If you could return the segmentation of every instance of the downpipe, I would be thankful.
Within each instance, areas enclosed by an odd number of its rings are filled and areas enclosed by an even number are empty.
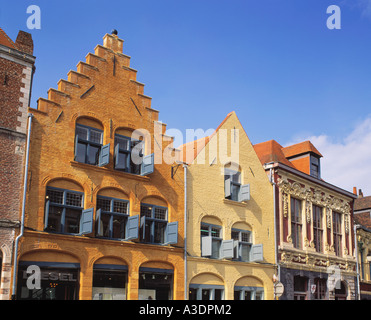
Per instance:
[[[31,126],[33,114],[29,113],[28,116],[28,124],[27,141],[26,154],[25,165],[24,178],[23,189],[22,212],[20,228],[20,234],[16,237],[14,251],[13,271],[12,288],[12,300],[16,300],[16,278],[18,267],[18,254],[19,242],[24,233],[25,209],[26,205],[27,184],[28,178],[29,156],[30,146]]]

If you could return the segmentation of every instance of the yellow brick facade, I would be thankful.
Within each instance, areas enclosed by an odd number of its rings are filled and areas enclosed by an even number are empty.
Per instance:
[[[58,88],[48,90],[48,99],[38,99],[38,109],[28,109],[33,113],[29,176],[25,225],[25,233],[21,240],[18,252],[18,263],[27,265],[36,262],[45,265],[67,265],[78,266],[78,292],[75,298],[90,300],[93,294],[93,271],[95,266],[120,266],[127,272],[126,289],[126,299],[139,299],[139,286],[140,268],[153,271],[160,270],[174,277],[168,299],[184,299],[184,271],[183,246],[184,238],[183,217],[184,207],[183,184],[183,167],[171,178],[171,165],[164,163],[156,163],[152,174],[144,176],[114,170],[114,152],[115,134],[129,135],[135,128],[147,132],[150,139],[145,142],[144,156],[156,152],[161,155],[170,142],[162,143],[160,150],[154,132],[155,125],[160,126],[159,141],[166,129],[166,125],[158,122],[158,111],[151,107],[151,98],[144,95],[144,85],[136,80],[137,71],[130,67],[130,57],[122,53],[123,41],[115,35],[106,34],[102,45],[96,46],[94,53],[89,53],[86,57],[86,62],[78,62],[77,71],[69,71],[67,80],[62,79],[58,83]],[[83,209],[97,208],[97,195],[128,200],[130,216],[140,215],[141,203],[160,205],[167,208],[167,222],[178,222],[178,244],[164,245],[143,243],[138,239],[127,241],[96,238],[96,224],[92,234],[83,236],[53,233],[44,231],[46,208],[46,190],[51,187],[75,191],[83,193]],[[77,123],[103,130],[103,145],[110,144],[109,165],[100,167],[75,161],[75,134]],[[97,210],[93,210],[96,218]]]
[[[190,164],[187,170],[187,278],[188,297],[193,296],[204,294],[208,294],[207,289],[221,288],[222,299],[234,300],[238,294],[234,292],[240,288],[253,291],[264,292],[260,297],[266,300],[273,299],[273,276],[275,272],[274,226],[272,186],[256,154],[252,145],[235,113],[231,112],[211,137],[204,149],[198,147],[199,153]],[[246,230],[252,232],[250,241],[254,244],[263,244],[263,261],[259,262],[239,261],[232,259],[215,259],[202,256],[201,247],[201,223],[220,226],[221,233],[220,237],[224,240],[231,239],[231,229]],[[232,141],[238,145],[239,154],[237,158],[231,157],[238,163],[241,174],[241,184],[250,184],[250,200],[243,202],[234,201],[225,198],[224,167],[232,153]],[[183,145],[182,149],[188,160],[194,156],[187,151],[189,146]],[[215,153],[212,149],[221,150],[227,141],[226,157],[219,152]],[[217,299],[215,291],[213,298]],[[251,297],[259,299],[256,295]]]

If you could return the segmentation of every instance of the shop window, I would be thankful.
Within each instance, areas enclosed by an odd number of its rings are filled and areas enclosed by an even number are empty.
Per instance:
[[[341,214],[334,211],[332,216],[333,218],[333,244],[335,253],[337,256],[341,256],[342,254],[342,241]]]
[[[173,271],[167,269],[145,268],[141,267],[139,271],[139,300],[172,300],[173,294]]]
[[[245,287],[235,286],[234,291],[234,300],[263,300],[264,296],[264,289],[260,287]]]
[[[321,253],[322,251],[323,253],[323,231],[322,212],[322,208],[315,205],[313,205],[313,239],[316,251]]]
[[[294,248],[301,249],[302,247],[302,217],[301,200],[295,199],[296,198],[291,198],[291,235],[292,241]]]
[[[109,160],[110,144],[104,145],[103,147],[103,131],[99,129],[80,124],[76,124],[75,145],[75,161],[83,163],[100,166],[104,166],[108,164]]]
[[[335,287],[335,300],[346,300],[347,298],[347,290],[344,282],[342,280],[341,283],[340,289],[336,289]]]
[[[295,276],[294,277],[294,300],[307,300],[308,278],[307,277]]]
[[[190,284],[189,289],[189,300],[224,300],[224,286],[216,285]]]
[[[241,172],[235,169],[233,169],[231,165],[227,165],[224,170],[225,197],[227,199],[240,202],[250,200],[250,184],[242,185],[241,182]]]
[[[114,157],[115,169],[126,172],[139,175],[147,175],[153,173],[154,169],[154,154],[143,156],[144,145],[144,141],[136,140],[126,136],[115,134],[115,150]]]
[[[166,207],[141,203],[140,224],[140,239],[142,242],[158,244],[176,244],[178,241],[178,222],[168,222],[168,211]]]
[[[79,264],[71,263],[46,263],[42,262],[39,267],[41,272],[40,279],[41,288],[35,288],[29,289],[27,286],[27,280],[29,276],[27,269],[30,263],[21,261],[19,265],[17,297],[17,300],[78,300],[79,290]]]
[[[48,187],[46,191],[45,220],[45,231],[51,232],[71,234],[87,234],[92,232],[93,217],[94,209],[92,208],[83,210],[83,193],[75,191],[68,190],[51,187]]]
[[[129,201],[125,200],[106,197],[102,196],[98,196],[97,199],[96,236],[112,239],[129,240],[138,238],[139,219],[139,215],[129,217]]]
[[[112,265],[95,265],[93,271],[93,279],[92,300],[126,300],[127,271],[127,267],[119,265],[118,266]]]

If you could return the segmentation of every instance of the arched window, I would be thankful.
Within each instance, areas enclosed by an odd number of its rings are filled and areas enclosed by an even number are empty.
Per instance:
[[[107,165],[109,161],[110,144],[103,146],[103,126],[95,120],[85,118],[78,119],[76,124],[75,143],[75,161],[88,164],[102,166]]]
[[[250,200],[250,185],[248,184],[242,185],[241,179],[241,171],[240,167],[236,164],[232,163],[228,163],[224,168],[224,176],[225,194],[225,198],[231,200],[241,202]]]

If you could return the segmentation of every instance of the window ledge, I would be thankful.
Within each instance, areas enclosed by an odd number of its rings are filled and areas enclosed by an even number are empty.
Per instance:
[[[248,204],[244,202],[240,202],[228,199],[223,198],[223,202],[226,204],[230,204],[242,207],[247,207],[248,205]]]
[[[111,169],[105,167],[101,167],[89,164],[77,162],[78,161],[70,161],[71,166],[89,170],[93,170],[107,174],[107,173],[115,176],[119,176],[127,178],[132,179],[143,181],[149,181],[151,177],[133,174]]]

